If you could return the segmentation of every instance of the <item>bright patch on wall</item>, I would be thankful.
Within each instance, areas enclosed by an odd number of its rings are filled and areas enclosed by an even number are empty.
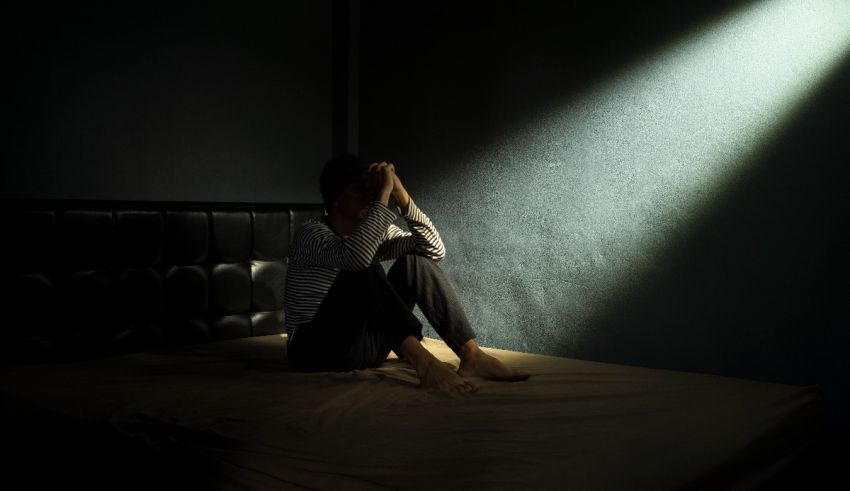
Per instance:
[[[485,272],[478,262],[474,270],[462,257],[451,262],[454,278],[490,277],[469,305],[479,323],[498,325],[522,323],[521,312],[540,311],[553,325],[528,327],[545,336],[566,336],[567,341],[580,339],[593,308],[640,278],[641,273],[664,261],[659,255],[664,242],[684,231],[708,206],[721,200],[724,192],[780,131],[848,53],[850,45],[850,0],[768,0],[752,3],[642,59],[590,91],[550,107],[549,111],[471,158],[480,165],[460,171],[455,181],[466,187],[463,220],[477,224],[477,237],[461,238],[464,255],[489,257]],[[500,339],[488,339],[490,345],[501,345]]]

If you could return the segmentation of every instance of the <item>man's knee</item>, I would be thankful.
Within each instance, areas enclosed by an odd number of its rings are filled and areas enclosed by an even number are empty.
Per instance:
[[[436,262],[432,259],[426,256],[413,253],[405,253],[396,260],[396,262],[403,261],[409,263],[417,263],[429,265],[436,265]]]
[[[400,274],[408,275],[423,263],[423,259],[428,260],[424,257],[413,253],[405,253],[397,258],[393,263],[389,269],[388,274],[389,277],[396,276]]]

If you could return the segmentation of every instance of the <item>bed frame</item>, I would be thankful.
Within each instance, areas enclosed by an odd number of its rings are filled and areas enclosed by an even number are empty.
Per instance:
[[[322,205],[68,200],[3,200],[0,221],[4,237],[0,245],[5,264],[0,281],[5,325],[2,341],[2,364],[69,362],[171,346],[284,332],[283,297],[288,248],[294,230],[303,222],[322,213]]]
[[[9,459],[0,468],[8,480],[41,489],[78,484],[90,490],[179,488],[219,490],[342,489],[693,489],[773,489],[792,480],[780,472],[810,447],[821,426],[822,397],[818,386],[802,387],[594,362],[484,348],[509,363],[533,372],[530,381],[513,384],[480,380],[481,392],[463,399],[419,388],[415,370],[393,355],[383,367],[345,373],[298,373],[286,364],[283,298],[288,249],[294,230],[323,210],[320,205],[158,202],[13,200],[1,202],[3,272],[0,389],[0,429]],[[456,355],[438,339],[423,342],[442,362],[457,365]],[[808,487],[811,472],[800,472],[794,488]]]

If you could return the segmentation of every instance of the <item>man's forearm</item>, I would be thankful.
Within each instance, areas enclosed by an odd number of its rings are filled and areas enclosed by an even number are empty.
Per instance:
[[[401,207],[403,214],[407,215],[410,199],[409,195],[406,190],[402,188],[401,190],[396,190],[393,192],[393,196],[400,207]]]
[[[389,204],[389,198],[391,193],[389,192],[379,192],[377,197],[376,198],[376,199],[384,204],[384,205],[388,206]]]

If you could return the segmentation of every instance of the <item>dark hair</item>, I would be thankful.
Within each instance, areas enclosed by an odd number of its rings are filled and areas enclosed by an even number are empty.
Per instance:
[[[320,189],[326,213],[330,213],[336,199],[345,189],[349,184],[361,181],[363,172],[369,166],[357,156],[350,153],[344,153],[334,157],[325,164],[320,177]]]

